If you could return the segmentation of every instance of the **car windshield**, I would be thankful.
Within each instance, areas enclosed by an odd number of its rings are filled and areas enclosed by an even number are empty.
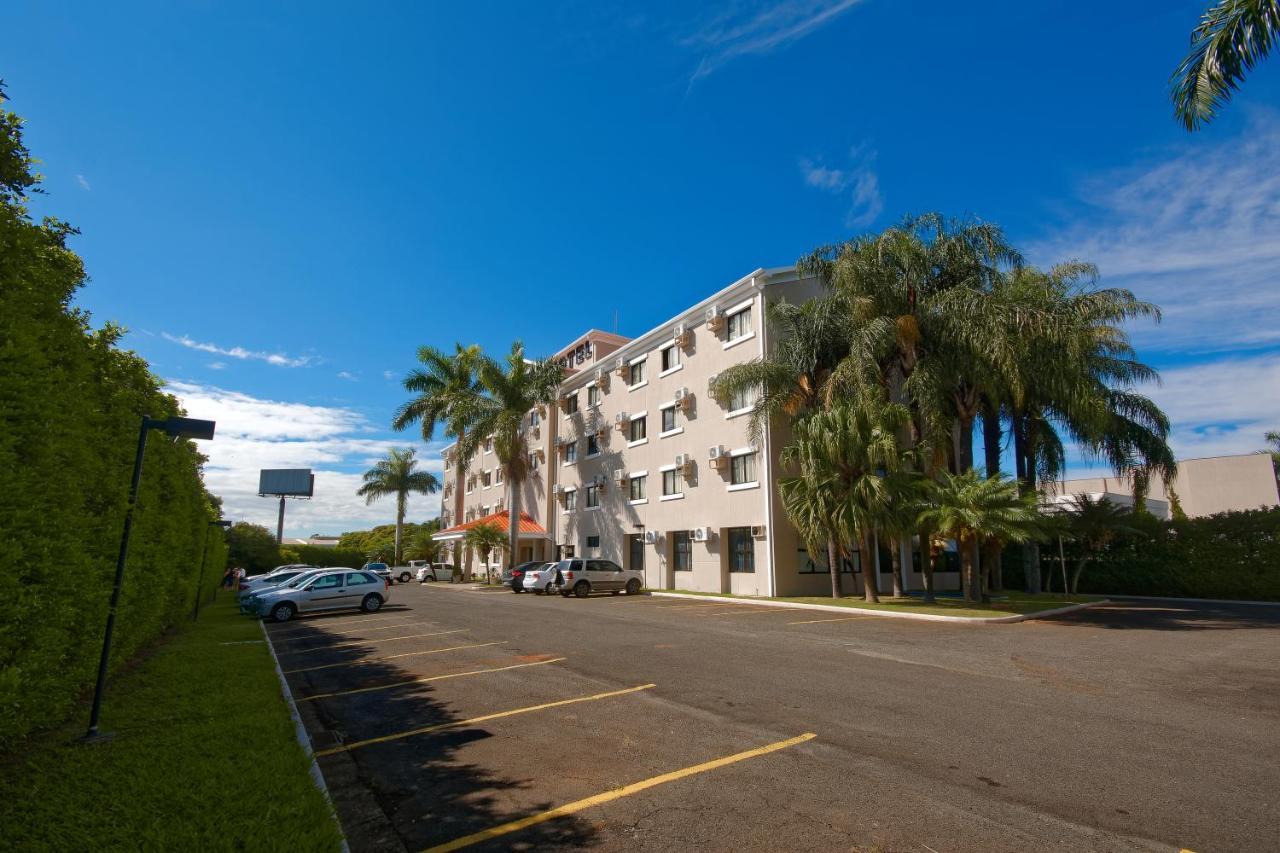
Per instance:
[[[316,576],[320,572],[304,572],[282,585],[291,588],[296,588],[302,584]]]
[[[572,567],[574,560],[572,559],[565,559],[567,560],[562,560],[552,566],[558,571],[569,571]]]

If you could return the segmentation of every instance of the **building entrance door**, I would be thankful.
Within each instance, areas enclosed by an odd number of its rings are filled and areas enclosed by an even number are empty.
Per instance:
[[[630,570],[644,572],[644,544],[642,535],[628,535],[629,544],[627,568]]]

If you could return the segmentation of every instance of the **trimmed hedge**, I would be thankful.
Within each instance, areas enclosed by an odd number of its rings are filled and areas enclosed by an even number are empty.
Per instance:
[[[356,550],[313,545],[288,545],[281,549],[282,561],[310,564],[321,568],[336,567],[344,567],[359,568],[367,562],[365,555]]]
[[[180,413],[176,399],[163,393],[143,358],[116,348],[122,331],[113,326],[92,330],[87,314],[70,303],[86,279],[81,261],[65,244],[75,229],[54,220],[35,223],[25,208],[25,195],[36,185],[17,116],[0,111],[0,568],[0,598],[7,614],[0,622],[0,747],[9,746],[33,730],[58,723],[71,713],[95,676],[141,416],[163,417]],[[201,483],[201,456],[191,441],[172,443],[153,433],[147,449],[113,648],[112,667],[116,668],[192,610],[203,542],[218,508]],[[210,534],[203,593],[212,594],[225,563],[221,531]]]

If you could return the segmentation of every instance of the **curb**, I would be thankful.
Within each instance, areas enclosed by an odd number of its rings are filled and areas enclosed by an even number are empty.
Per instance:
[[[872,610],[846,606],[812,604],[720,596],[702,595],[651,590],[649,595],[701,601],[721,601],[768,607],[774,607],[875,617],[974,624],[1008,624],[1071,613],[1111,602],[1106,599],[1076,604],[1029,614],[1017,614],[999,617],[969,617]]]
[[[1194,603],[1228,605],[1268,606],[1280,607],[1280,601],[1238,600],[1157,596],[1115,595],[1113,600],[1122,601],[1128,600],[1137,601],[1168,602],[1173,603]]]
[[[295,735],[310,761],[310,774],[313,781],[324,797],[342,839],[341,846],[342,853],[349,853],[349,848],[345,833],[339,819],[323,775],[320,769],[309,738],[290,689],[285,678],[264,623],[259,620],[259,626],[263,633],[264,641],[270,652],[277,675],[295,727]]]

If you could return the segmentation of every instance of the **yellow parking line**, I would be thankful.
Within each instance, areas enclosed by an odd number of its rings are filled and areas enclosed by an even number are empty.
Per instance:
[[[792,615],[787,613],[785,609],[779,608],[771,608],[755,606],[750,606],[730,611],[711,614],[716,616],[729,615],[756,615],[761,614],[780,615]]]
[[[429,620],[421,622],[406,622],[389,625],[366,628],[355,628],[344,631],[328,631],[324,633],[327,635],[342,635],[364,631],[369,631],[386,630],[411,626],[415,625],[422,626],[433,624]],[[283,642],[296,642],[308,639],[318,639],[317,635],[313,634],[309,634],[292,640],[285,638]]]
[[[350,743],[315,752],[315,756],[325,756],[348,751],[361,747],[443,730],[462,727],[500,718],[584,702],[593,701],[650,689],[657,686],[651,683],[639,686],[613,691],[488,714],[464,720],[434,725]]]
[[[785,749],[813,739],[816,735],[812,733],[806,733],[799,736],[639,781],[611,791],[576,801],[520,819],[503,824],[429,848],[423,853],[447,853],[518,831],[548,821],[600,805],[664,784]]]
[[[853,621],[867,617],[863,616],[852,616],[850,617],[841,617],[801,621],[786,623],[789,625],[800,625],[833,622]]]
[[[499,672],[566,661],[565,657],[544,660],[493,668],[474,670],[434,676],[414,678],[409,680],[374,686],[299,697],[297,701],[308,701],[376,691],[415,684],[432,682],[462,677]]]
[[[322,651],[376,642],[378,643],[451,634],[463,632],[467,629],[455,629],[446,631],[382,638],[363,639],[323,645],[312,646],[300,649],[278,652],[279,656],[302,654],[317,651]]]
[[[471,649],[499,645],[504,641],[497,641],[487,643],[475,644],[405,653],[364,660],[348,661],[297,669],[285,670],[283,674],[291,674],[307,672],[342,666],[352,666],[373,664],[392,659],[413,656],[442,653],[459,650]]]

